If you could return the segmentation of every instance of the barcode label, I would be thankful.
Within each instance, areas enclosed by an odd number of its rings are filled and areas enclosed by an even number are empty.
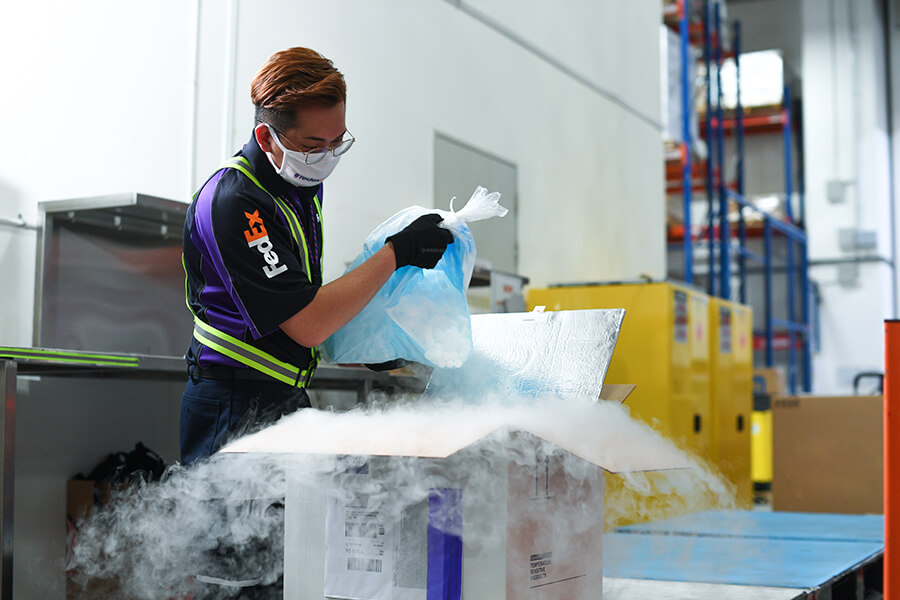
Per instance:
[[[355,557],[348,557],[347,562],[347,570],[352,571],[356,571],[376,573],[382,573],[382,559],[370,559]]]
[[[390,600],[392,593],[394,541],[390,525],[390,518],[381,508],[381,504],[366,493],[350,490],[330,494],[326,518],[325,563],[325,598],[369,598],[373,600]]]
[[[359,515],[354,514],[350,517],[353,519],[363,519],[361,520],[347,520],[345,523],[345,537],[352,538],[363,538],[376,539],[384,536],[385,533],[383,524],[379,522],[381,515],[378,513],[368,513]]]

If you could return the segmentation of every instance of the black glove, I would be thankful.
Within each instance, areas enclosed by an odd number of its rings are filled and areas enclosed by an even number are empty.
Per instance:
[[[409,265],[430,269],[434,267],[443,255],[448,245],[453,242],[453,236],[451,232],[438,226],[443,219],[439,214],[431,213],[420,217],[398,233],[386,238],[386,242],[392,242],[395,254],[397,269]]]
[[[365,367],[376,372],[382,372],[401,368],[411,363],[404,359],[395,359],[387,362],[368,364],[364,364]]]

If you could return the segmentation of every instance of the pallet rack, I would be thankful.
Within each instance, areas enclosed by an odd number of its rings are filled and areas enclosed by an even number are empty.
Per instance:
[[[694,283],[694,250],[705,238],[709,251],[709,272],[706,289],[710,295],[733,300],[733,262],[739,286],[736,300],[747,304],[748,261],[760,265],[764,276],[764,328],[753,333],[763,340],[766,366],[775,366],[776,335],[786,334],[788,339],[788,386],[791,393],[812,390],[811,341],[811,303],[806,232],[793,214],[791,93],[785,85],[781,112],[753,118],[753,123],[771,131],[781,129],[784,143],[785,185],[785,218],[781,218],[759,208],[745,198],[744,159],[745,116],[740,96],[740,23],[734,22],[733,54],[736,70],[737,94],[734,118],[726,121],[723,110],[721,72],[723,57],[721,3],[717,0],[703,0],[701,38],[706,76],[706,109],[704,128],[708,151],[705,163],[696,168],[693,164],[689,67],[691,36],[691,12],[687,0],[678,0],[674,14],[677,18],[680,39],[682,130],[679,158],[683,214],[682,235],[670,232],[669,241],[681,237],[684,266],[683,280],[690,285]],[[773,236],[783,236],[787,250],[785,273],[787,296],[787,318],[776,318],[773,295],[775,268],[773,254]],[[695,189],[694,175],[704,175],[708,209],[707,223],[696,235],[691,222],[691,208]],[[733,133],[736,145],[737,171],[735,181],[728,185],[725,173],[725,131]],[[748,248],[748,239],[753,232],[763,238],[763,253],[757,253]],[[755,212],[763,225],[754,232],[748,226],[744,212]],[[737,233],[729,219],[729,208],[733,204],[737,209]],[[715,66],[716,90],[714,105],[711,90],[713,62]],[[798,316],[796,299],[799,292],[801,305]],[[673,16],[672,10],[663,14]]]

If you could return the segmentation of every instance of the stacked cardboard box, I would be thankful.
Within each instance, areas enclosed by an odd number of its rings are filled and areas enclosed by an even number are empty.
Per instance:
[[[773,402],[773,509],[781,511],[840,513],[883,513],[883,396],[789,396],[776,398]]]

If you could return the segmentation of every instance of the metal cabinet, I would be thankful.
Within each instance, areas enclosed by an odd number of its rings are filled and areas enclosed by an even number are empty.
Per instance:
[[[705,457],[709,457],[711,441],[711,418],[709,400],[709,300],[705,294],[689,287],[667,282],[553,287],[529,290],[528,308],[543,304],[549,310],[624,308],[626,312],[619,339],[607,376],[607,382],[637,384],[636,389],[627,402],[631,413],[656,428],[664,435]]]
[[[711,458],[718,469],[736,488],[738,502],[746,507],[750,505],[752,498],[751,465],[751,426],[753,403],[752,376],[753,367],[752,334],[752,311],[750,307],[718,298],[711,298],[709,304],[709,318],[711,333],[709,337],[710,355]]]

